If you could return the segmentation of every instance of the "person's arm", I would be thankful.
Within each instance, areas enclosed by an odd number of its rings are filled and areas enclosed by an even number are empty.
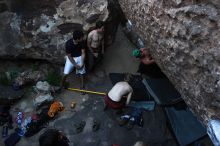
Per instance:
[[[71,54],[67,54],[67,56],[71,63],[78,69],[81,67],[77,65],[75,61],[71,56]]]
[[[94,57],[98,57],[98,53],[94,53],[94,52],[91,46],[92,40],[92,34],[93,36],[92,32],[90,32],[87,39],[87,45],[89,50],[93,55]]]
[[[146,52],[145,53],[147,54],[144,54],[144,58],[141,59],[141,62],[146,65],[154,64],[156,62],[154,60],[149,53],[145,50]]]
[[[147,58],[143,59],[142,58],[141,62],[146,65],[154,64],[155,63],[154,59],[150,59]]]
[[[127,106],[130,102],[131,98],[133,91],[134,90],[131,90],[127,97],[126,104]]]
[[[88,48],[91,52],[92,54],[93,52],[93,51],[91,47],[92,37],[91,31],[88,35],[87,40],[87,44]]]
[[[78,69],[79,67],[76,63],[72,56],[71,57],[71,53],[72,51],[71,46],[68,40],[66,43],[65,49],[66,47],[66,55],[72,64]]]
[[[82,49],[81,62],[82,63],[81,66],[82,68],[84,66],[85,58],[85,49]]]

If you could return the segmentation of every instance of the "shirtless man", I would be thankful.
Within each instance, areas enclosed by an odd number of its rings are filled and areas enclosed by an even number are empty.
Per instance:
[[[133,91],[132,87],[127,83],[129,82],[122,81],[117,83],[113,86],[113,87],[105,97],[104,99],[105,101],[105,106],[104,110],[106,110],[108,106],[109,107],[115,109],[119,109],[119,110],[123,108],[126,105],[128,105],[131,99],[131,94],[132,96]]]
[[[152,58],[148,50],[149,49],[143,48],[139,49],[135,49],[133,52],[133,56],[137,57],[135,58],[140,58],[140,61],[145,65],[149,65],[155,63],[154,59]]]
[[[135,57],[140,59],[141,63],[140,64],[137,72],[141,74],[141,75],[145,74],[148,79],[148,77],[155,78],[161,78],[165,77],[163,73],[162,73],[160,69],[153,58],[152,57],[147,48],[143,48],[139,49],[135,49],[133,52],[133,56],[135,56]]]
[[[96,24],[96,29],[92,31],[88,34],[87,43],[87,47],[88,45],[90,55],[88,56],[93,56],[89,58],[89,63],[91,63],[92,68],[94,65],[95,64],[101,60],[102,56],[104,53],[104,22],[102,21],[98,21]]]

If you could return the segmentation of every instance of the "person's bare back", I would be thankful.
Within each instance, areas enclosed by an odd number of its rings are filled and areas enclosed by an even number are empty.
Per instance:
[[[124,81],[116,83],[113,87],[109,92],[108,95],[111,100],[116,102],[120,102],[123,97],[123,96],[127,96],[126,104],[129,104],[133,90],[131,86],[127,83],[129,82],[125,82]]]

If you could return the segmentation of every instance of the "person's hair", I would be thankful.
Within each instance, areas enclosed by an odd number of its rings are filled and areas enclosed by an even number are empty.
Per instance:
[[[84,35],[82,31],[80,30],[76,30],[72,33],[74,34],[72,35],[74,40],[76,40],[81,39]]]
[[[49,129],[46,131],[40,136],[39,141],[39,145],[42,146],[55,146],[57,143],[57,139],[58,141],[59,134],[58,130],[53,129]]]
[[[103,21],[99,21],[97,22],[96,23],[96,29],[99,29],[104,26],[104,22]]]

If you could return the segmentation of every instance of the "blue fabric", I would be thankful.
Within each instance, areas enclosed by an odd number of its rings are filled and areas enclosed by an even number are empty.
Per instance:
[[[207,132],[210,138],[215,146],[219,146],[220,144],[220,120],[218,119],[212,119],[208,122],[207,131]]]
[[[128,106],[135,108],[141,108],[145,110],[152,111],[154,110],[155,106],[155,102],[153,101],[142,101],[134,102],[136,101],[131,101],[129,105]]]
[[[138,126],[142,126],[142,120],[143,122],[142,116],[142,112],[143,110],[139,108],[133,108],[133,109],[130,115],[131,115],[131,119],[133,116],[135,124],[140,125]]]

